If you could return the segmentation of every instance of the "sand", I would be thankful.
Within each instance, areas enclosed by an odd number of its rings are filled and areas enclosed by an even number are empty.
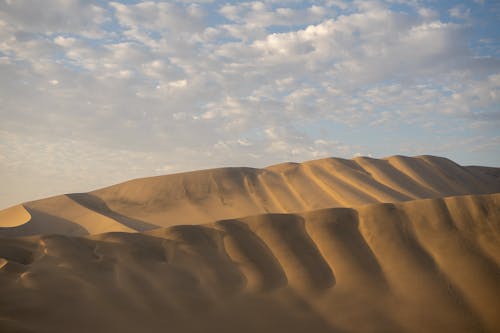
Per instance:
[[[411,158],[398,156],[380,160],[368,158],[316,160],[300,164],[288,163],[262,169],[240,168],[217,169],[134,180],[88,193],[63,195],[28,203],[0,212],[0,332],[374,332],[500,332],[500,194],[497,169],[460,166],[444,158],[425,156]]]
[[[237,218],[253,215],[272,213],[294,213],[336,207],[352,207],[366,204],[399,202],[427,198],[439,198],[449,196],[496,193],[500,192],[500,179],[496,173],[497,168],[463,167],[445,158],[430,156],[409,157],[395,156],[384,159],[361,157],[351,160],[336,158],[321,159],[302,163],[285,163],[261,169],[247,168],[223,168],[137,179],[87,193],[73,193],[25,203],[19,209],[24,208],[31,217],[14,219],[0,211],[0,236],[27,236],[48,233],[81,236],[107,232],[142,232],[160,227],[166,227],[178,224],[198,224],[209,223],[215,220]]]

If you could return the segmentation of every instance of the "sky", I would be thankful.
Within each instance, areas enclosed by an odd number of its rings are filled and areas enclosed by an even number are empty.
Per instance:
[[[0,208],[55,194],[88,191],[130,179],[213,167],[236,166],[262,167],[286,161],[302,161],[327,157],[371,156],[381,158],[393,155],[412,156],[426,154],[445,156],[463,165],[486,165],[500,167],[500,1],[353,1],[331,0],[305,1],[191,1],[0,0]]]

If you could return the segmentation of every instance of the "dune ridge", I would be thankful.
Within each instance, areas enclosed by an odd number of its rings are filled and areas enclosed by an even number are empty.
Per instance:
[[[247,168],[222,168],[137,179],[87,193],[75,193],[24,203],[23,207],[32,217],[27,221],[21,218],[18,222],[8,214],[0,212],[0,236],[27,236],[50,232],[60,234],[80,236],[114,231],[139,232],[174,225],[182,218],[182,224],[198,224],[223,219],[270,213],[293,213],[335,207],[351,207],[373,203],[396,202],[420,199],[472,194],[500,193],[500,179],[496,168],[474,167],[464,167],[442,157],[428,156],[411,157],[393,156],[385,159],[359,157],[351,160],[336,158],[331,158],[298,163],[284,163],[261,169]]]
[[[451,197],[365,205],[354,208],[331,208],[298,213],[269,213],[241,218],[220,220],[202,225],[179,225],[136,233],[116,232],[80,237],[64,235],[47,235],[17,238],[3,238],[0,242],[0,314],[0,330],[7,332],[65,332],[70,323],[74,332],[147,331],[208,332],[305,331],[326,332],[499,332],[500,325],[500,194]]]

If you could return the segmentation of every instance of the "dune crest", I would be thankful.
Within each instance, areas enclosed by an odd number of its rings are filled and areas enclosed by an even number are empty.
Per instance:
[[[115,232],[83,237],[56,235],[0,239],[0,283],[2,296],[0,300],[0,330],[8,332],[67,332],[61,321],[71,323],[72,332],[141,331],[160,332],[166,329],[178,332],[245,332],[270,331],[305,332],[496,332],[500,331],[500,283],[500,193],[417,200],[404,202],[363,205],[356,208],[333,208],[297,213],[279,214],[271,213],[228,220],[220,220],[202,225],[180,225],[137,233]]]
[[[495,168],[463,167],[445,158],[430,156],[409,157],[395,156],[384,159],[361,157],[350,160],[337,158],[331,158],[298,163],[285,163],[261,169],[247,168],[222,168],[137,179],[87,193],[68,194],[25,203],[24,207],[32,216],[25,224],[14,222],[6,212],[0,212],[0,236],[28,236],[42,233],[45,229],[53,233],[75,236],[117,231],[138,232],[179,224],[199,224],[217,220],[269,213],[294,213],[336,207],[353,207],[366,204],[396,202],[461,195],[495,193],[500,192],[500,182]]]

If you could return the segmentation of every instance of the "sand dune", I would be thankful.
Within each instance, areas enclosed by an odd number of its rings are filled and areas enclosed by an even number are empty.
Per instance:
[[[261,169],[245,168],[221,168],[133,180],[87,193],[68,194],[26,203],[0,213],[0,236],[26,236],[47,233],[53,233],[78,236],[117,231],[144,231],[179,224],[198,224],[223,219],[270,213],[293,213],[335,207],[350,207],[373,203],[399,202],[425,198],[437,198],[456,195],[500,193],[500,179],[496,168],[472,167],[463,167],[445,158],[430,156],[410,157],[394,156],[384,159],[361,157],[351,160],[331,158],[300,163],[285,163]],[[25,212],[17,217],[7,211],[20,211],[24,207]]]
[[[245,168],[221,168],[133,180],[87,193],[73,193],[25,203],[0,211],[0,332],[222,332],[500,332],[500,168],[464,167],[444,158],[430,156],[410,157],[395,156],[386,159],[358,158],[351,160],[334,158],[298,163],[285,163],[261,169]]]
[[[203,225],[180,225],[137,233],[117,232],[82,237],[49,235],[20,238],[5,238],[0,241],[0,291],[0,331],[5,332],[67,332],[69,326],[72,332],[165,332],[306,332],[499,332],[500,326],[500,193],[419,200],[388,204],[373,204],[352,208],[332,208],[293,214],[268,214],[218,221]]]

